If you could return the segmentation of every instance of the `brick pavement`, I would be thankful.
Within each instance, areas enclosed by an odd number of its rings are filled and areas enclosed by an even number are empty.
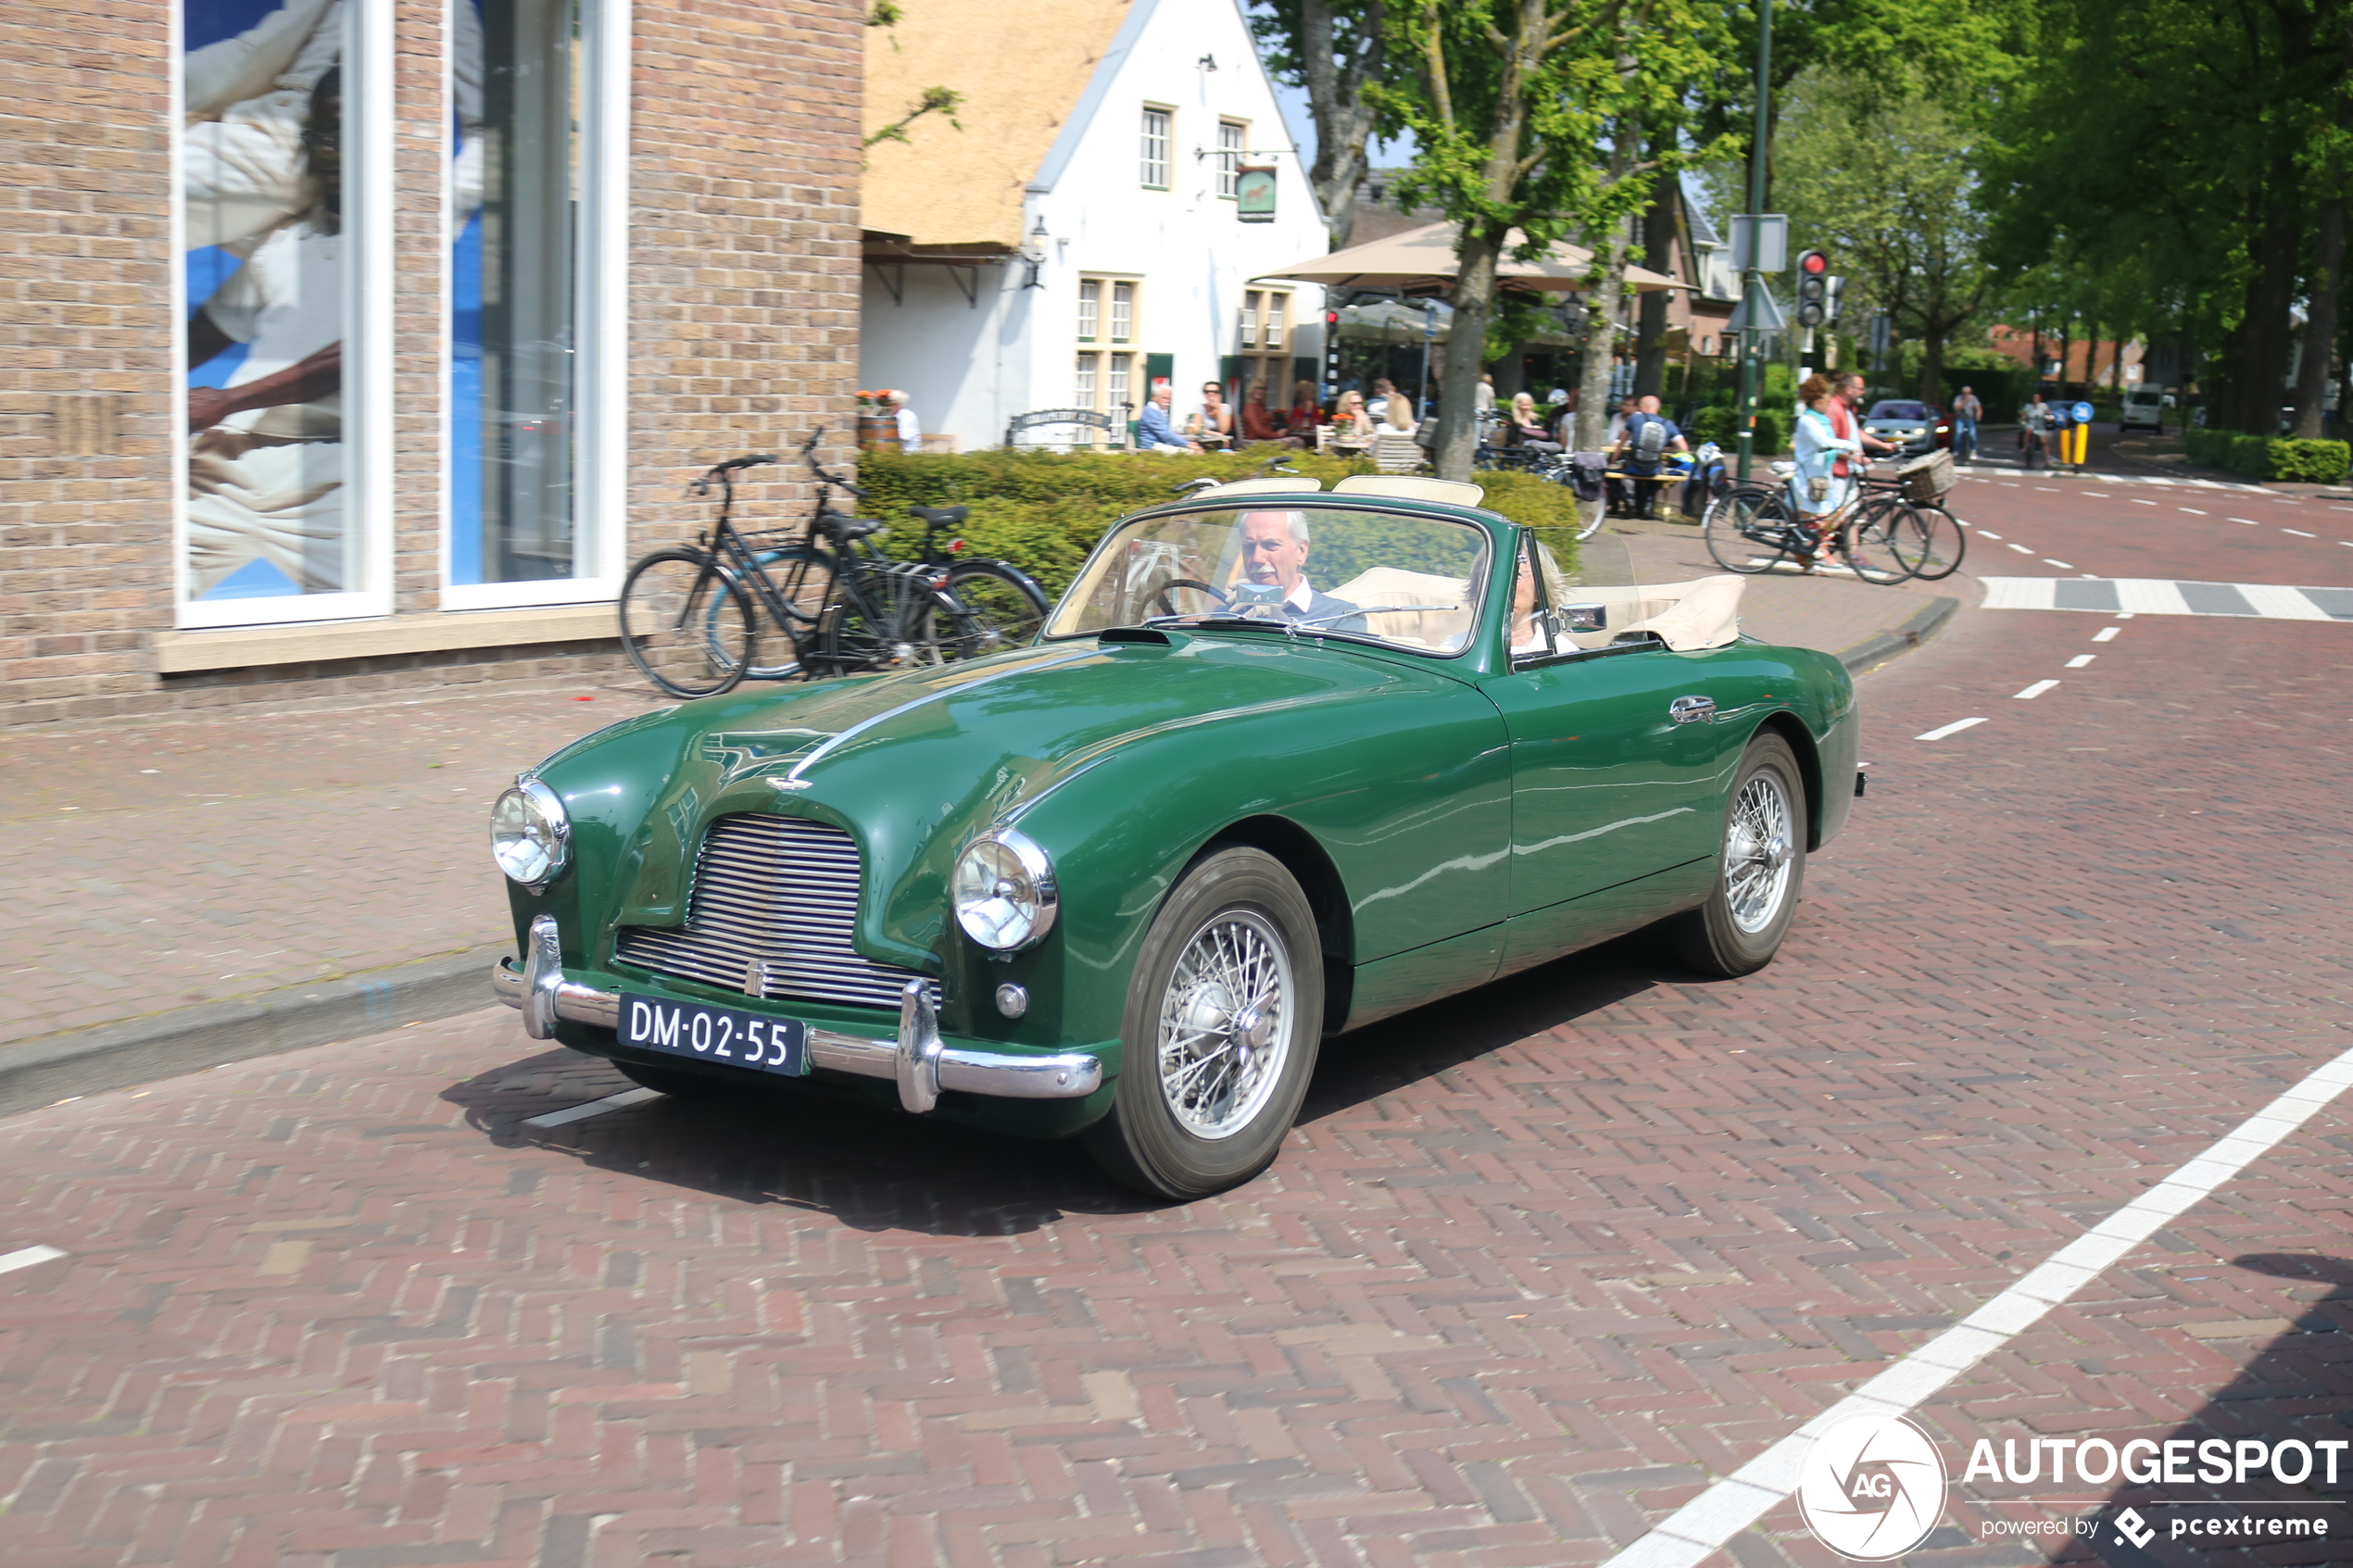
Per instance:
[[[1155,1208],[1103,1185],[1073,1150],[785,1101],[706,1110],[659,1099],[544,1132],[523,1119],[622,1087],[602,1066],[522,1041],[510,1014],[482,1014],[52,1108],[0,1124],[0,1248],[48,1241],[74,1254],[0,1279],[0,1558],[14,1565],[771,1564],[1592,1564],[2019,1274],[2347,1043],[2346,829],[2309,807],[2353,785],[2343,742],[2297,722],[2347,684],[2335,627],[2140,621],[2032,706],[2007,696],[2090,646],[2091,619],[1983,615],[1865,682],[1874,792],[1813,874],[1782,960],[1742,982],[1694,984],[1636,938],[1354,1035],[1327,1053],[1304,1119],[1269,1175],[1217,1200]],[[2171,1431],[2268,1379],[2342,1411],[2342,1359],[2193,1326],[2310,1315],[2342,1275],[2353,1115],[2339,1105],[1921,1413],[1945,1437],[2100,1423]],[[1828,1562],[1785,1509],[1732,1544],[1739,1563]],[[2031,1562],[2019,1543],[1974,1544],[1969,1503],[1919,1563]],[[1944,742],[1906,738],[1966,713],[1990,721]]]

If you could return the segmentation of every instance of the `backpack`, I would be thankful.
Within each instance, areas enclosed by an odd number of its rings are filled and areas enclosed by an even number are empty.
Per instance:
[[[1667,425],[1664,420],[1656,416],[1641,416],[1643,421],[1633,442],[1633,456],[1636,461],[1648,465],[1655,465],[1662,458],[1667,440]]]

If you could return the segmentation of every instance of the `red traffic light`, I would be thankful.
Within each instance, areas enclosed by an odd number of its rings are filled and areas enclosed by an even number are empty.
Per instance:
[[[1827,273],[1829,264],[1827,255],[1818,251],[1809,250],[1803,253],[1799,258],[1799,270],[1807,276],[1820,276]]]
[[[1337,325],[1340,320],[1340,314],[1338,310],[1327,310],[1325,314],[1325,321],[1327,326]]]

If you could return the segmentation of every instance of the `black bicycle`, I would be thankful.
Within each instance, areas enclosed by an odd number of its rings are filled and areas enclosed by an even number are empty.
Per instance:
[[[1783,559],[1810,564],[1825,545],[1859,581],[1888,586],[1915,574],[1912,561],[1933,564],[1924,542],[1928,533],[1895,483],[1865,480],[1857,486],[1857,495],[1818,529],[1798,518],[1781,483],[1738,480],[1708,504],[1702,521],[1703,537],[1711,557],[1727,571],[1746,575],[1769,571]]]
[[[1018,569],[1002,560],[964,557],[962,538],[940,546],[937,536],[967,520],[966,507],[909,508],[925,526],[919,559],[895,560],[873,540],[887,525],[835,509],[833,490],[863,498],[862,489],[816,462],[821,429],[804,445],[801,456],[820,483],[816,508],[804,536],[788,540],[781,530],[745,533],[733,521],[734,481],[738,472],[777,461],[774,455],[749,455],[716,465],[694,482],[689,494],[707,496],[715,483],[721,495],[715,526],[694,544],[653,552],[632,566],[621,597],[621,635],[629,657],[648,680],[672,696],[690,697],[724,693],[744,679],[824,678],[975,658],[1033,640],[1051,608],[1041,589]],[[759,663],[761,610],[791,657],[771,664]]]

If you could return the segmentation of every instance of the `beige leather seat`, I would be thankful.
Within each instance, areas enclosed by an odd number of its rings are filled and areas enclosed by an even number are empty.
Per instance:
[[[1465,602],[1466,579],[1378,566],[1328,591],[1333,596],[1362,606],[1388,605],[1450,606],[1448,609],[1387,613],[1366,616],[1366,627],[1373,634],[1405,645],[1444,653],[1461,649],[1471,630],[1474,613]]]

